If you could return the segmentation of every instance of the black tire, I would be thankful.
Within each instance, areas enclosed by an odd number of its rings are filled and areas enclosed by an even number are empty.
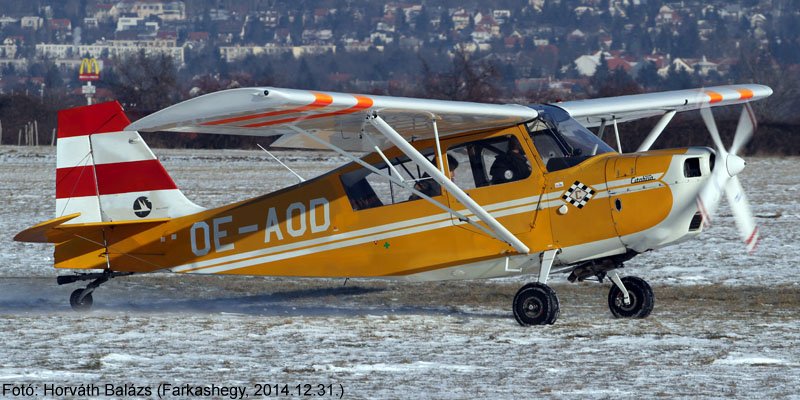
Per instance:
[[[553,289],[545,284],[537,283],[530,283],[523,286],[516,294],[513,301],[512,308],[515,319],[522,326],[530,326],[537,325],[554,324],[558,317],[560,312],[558,297]]]
[[[83,297],[83,299],[79,302],[78,300],[80,296],[84,289],[77,289],[71,293],[70,298],[70,305],[74,311],[84,312],[90,310],[93,304],[92,294],[90,293]]]
[[[608,298],[609,308],[614,317],[619,318],[645,318],[650,315],[654,307],[655,298],[651,286],[643,279],[633,276],[629,276],[621,278],[621,280],[630,295],[630,304],[625,306],[622,292],[615,284],[611,287]]]

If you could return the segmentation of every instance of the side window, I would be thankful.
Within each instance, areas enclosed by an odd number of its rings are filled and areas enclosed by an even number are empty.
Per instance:
[[[340,178],[353,210],[359,210],[400,203],[420,198],[406,186],[397,184],[384,177],[365,168],[360,168],[348,173],[342,174]],[[390,158],[391,168],[384,161],[373,166],[388,176],[400,176],[406,184],[431,197],[441,195],[441,187],[406,156]],[[433,163],[436,164],[433,149],[426,149],[421,152]]]
[[[457,168],[453,169],[454,182],[464,190],[515,181],[527,178],[531,173],[531,167],[517,138],[510,135],[504,137],[494,138],[464,143],[453,147],[448,150],[448,161],[451,156],[457,161]]]
[[[548,171],[552,171],[553,164],[550,160],[557,160],[565,157],[566,154],[552,131],[551,127],[541,119],[537,119],[527,124],[528,130],[534,143],[534,145]]]
[[[470,160],[474,158],[475,147],[462,145],[447,150],[448,160],[448,166],[451,178],[457,186],[464,190],[473,189],[478,187],[475,180],[475,175],[472,169],[473,165],[477,165],[480,169],[480,164],[473,164]]]

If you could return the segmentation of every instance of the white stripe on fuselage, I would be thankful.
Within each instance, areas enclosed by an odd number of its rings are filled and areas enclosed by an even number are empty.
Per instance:
[[[186,264],[172,268],[172,272],[212,274],[316,253],[351,246],[434,230],[452,226],[453,222],[449,213],[440,213],[434,215],[367,228],[294,243]],[[543,201],[539,204],[539,196],[532,196],[483,206],[493,217],[497,218],[529,212],[560,206],[565,203],[561,197],[566,189],[541,195]],[[594,198],[608,197],[607,188],[616,188],[631,185],[631,178],[611,182],[589,185],[599,192]],[[629,192],[619,193],[621,195],[662,187],[664,183],[656,180]],[[471,212],[464,210],[459,212],[470,218],[475,218]],[[659,174],[655,179],[660,179],[663,174]],[[466,224],[456,220],[455,224]]]
[[[443,222],[452,225],[450,213],[440,213],[434,215],[367,228],[294,243],[267,248],[188,264],[173,268],[173,272],[184,272],[208,267],[220,264],[287,251],[295,250],[301,248],[336,242],[368,235],[380,235],[390,231],[398,230],[420,225],[426,226],[433,225]],[[493,204],[486,207],[487,211],[502,210],[491,214],[496,217],[502,216],[503,209],[527,203],[529,209],[537,197],[527,197],[514,200]],[[470,216],[468,212],[464,215]]]

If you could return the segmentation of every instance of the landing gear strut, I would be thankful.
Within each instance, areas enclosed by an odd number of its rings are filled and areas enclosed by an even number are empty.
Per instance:
[[[70,305],[74,311],[84,312],[90,310],[93,304],[92,292],[102,284],[110,279],[121,276],[125,276],[133,274],[132,272],[113,272],[108,269],[101,273],[92,273],[61,276],[57,277],[57,283],[60,285],[72,283],[79,281],[93,280],[83,289],[77,289],[72,292],[69,299]]]
[[[620,278],[616,270],[624,267],[623,263],[637,255],[635,251],[629,251],[623,254],[606,258],[585,262],[575,267],[567,279],[571,282],[579,282],[593,278],[602,283],[607,276],[613,284],[609,292],[608,299],[609,309],[615,318],[645,318],[652,312],[655,300],[652,288],[645,280],[634,276]]]
[[[627,276],[620,279],[614,270],[609,273],[611,279],[614,284],[609,291],[608,302],[611,313],[617,318],[645,318],[652,312],[654,305],[654,294],[650,285],[643,279],[633,276]]]
[[[655,299],[652,288],[645,280],[634,276],[620,278],[616,270],[623,267],[623,262],[633,258],[637,253],[633,251],[611,257],[588,261],[574,267],[568,278],[570,282],[579,282],[593,278],[601,283],[608,277],[613,283],[609,292],[608,299],[609,308],[613,316],[617,318],[646,318],[653,311]],[[560,310],[559,300],[554,290],[546,284],[548,276],[558,250],[549,250],[542,253],[538,281],[534,283],[527,284],[518,291],[513,300],[512,308],[515,319],[522,326],[553,324],[557,320]]]
[[[559,300],[555,291],[546,284],[557,250],[549,250],[543,253],[539,273],[538,282],[526,284],[517,292],[513,300],[512,307],[513,313],[516,320],[520,325],[525,326],[554,324],[558,317],[560,312]]]

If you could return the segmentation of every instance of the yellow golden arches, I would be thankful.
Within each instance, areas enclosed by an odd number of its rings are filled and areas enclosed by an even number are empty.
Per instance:
[[[79,70],[79,79],[82,81],[86,81],[99,80],[100,70],[99,65],[96,58],[92,57],[93,58],[83,58],[80,65]]]

